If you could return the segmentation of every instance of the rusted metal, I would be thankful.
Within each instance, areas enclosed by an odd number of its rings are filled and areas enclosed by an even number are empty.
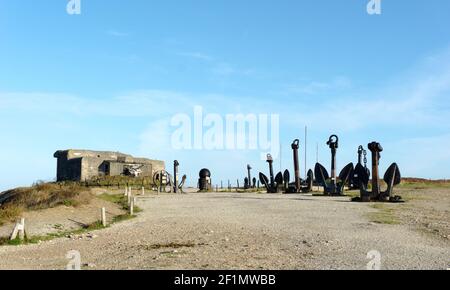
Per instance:
[[[170,173],[164,170],[156,172],[155,172],[153,176],[153,184],[157,187],[157,191],[159,192],[163,192],[168,193],[172,192],[172,188],[171,177]]]
[[[350,177],[348,184],[349,188],[350,189],[354,190],[361,189],[360,183],[362,182],[361,177],[358,173],[359,172],[363,170],[365,170],[368,176],[370,177],[370,171],[367,167],[367,152],[361,144],[358,148],[358,162],[351,174]],[[368,183],[368,181],[365,181],[364,184],[367,189]]]
[[[183,176],[180,182],[178,182],[178,173],[179,163],[176,159],[174,162],[174,172],[172,176],[168,171],[161,171],[155,172],[153,176],[153,183],[157,188],[157,192],[174,193],[183,193],[183,187],[187,179],[187,175],[183,175]]]
[[[252,179],[251,178],[251,173],[252,167],[249,165],[247,165],[247,176],[244,180],[244,187],[245,189],[249,189],[253,187],[251,183]]]
[[[316,180],[324,189],[324,195],[343,195],[345,186],[348,180],[353,169],[353,163],[350,163],[343,168],[337,177],[336,160],[336,154],[339,147],[339,139],[337,135],[332,135],[327,142],[327,144],[331,150],[331,176],[329,176],[327,171],[324,166],[319,163],[316,164],[314,173]]]
[[[299,160],[299,156],[298,152],[300,145],[299,139],[295,139],[292,144],[291,147],[293,151],[293,159],[295,176],[294,177],[295,179],[293,184],[289,184],[285,191],[285,192],[290,193],[301,193],[299,192],[308,193],[312,190],[314,175],[311,169],[307,173],[306,180],[302,180],[300,175]]]
[[[177,193],[178,191],[178,186],[177,182],[178,174],[179,163],[176,159],[174,162],[174,178],[173,176],[174,182],[173,187],[174,193]]]
[[[308,171],[306,180],[302,180],[300,176],[299,156],[298,152],[300,145],[300,141],[297,139],[292,142],[291,147],[293,151],[294,171],[294,182],[290,184],[290,173],[288,169],[283,172],[279,172],[274,178],[273,167],[273,160],[270,154],[267,155],[267,161],[269,164],[270,179],[262,173],[259,173],[260,181],[266,188],[268,193],[276,193],[280,191],[287,193],[299,193],[301,192],[306,193],[312,191],[314,176],[312,169]]]
[[[381,191],[379,172],[379,163],[383,149],[380,143],[376,142],[373,142],[367,145],[372,154],[372,187],[371,191],[367,191],[367,185],[369,181],[369,176],[362,166],[355,170],[360,177],[360,191],[361,195],[360,198],[355,198],[356,201],[368,202],[372,201],[391,202],[400,202],[402,201],[400,196],[394,196],[393,193],[394,186],[401,183],[401,174],[397,164],[393,163],[387,170],[383,178],[387,186],[386,191]]]
[[[264,185],[267,190],[268,193],[277,193],[278,191],[278,186],[275,181],[274,173],[273,168],[273,159],[271,155],[272,154],[267,154],[267,160],[266,160],[269,165],[269,173],[270,179],[262,173],[260,171],[259,176],[260,182]]]
[[[251,187],[250,182],[247,176],[246,178],[245,176],[244,181],[244,189],[250,189]]]
[[[293,151],[293,156],[294,168],[295,176],[294,174],[295,180],[295,188],[296,192],[299,192],[301,188],[301,181],[300,174],[299,161],[298,152],[300,145],[299,147],[300,142],[299,139],[295,139],[291,146],[291,147]]]
[[[211,173],[209,169],[203,168],[205,169],[200,170],[199,175],[199,180],[198,182],[200,191],[211,191],[212,187],[211,182]]]

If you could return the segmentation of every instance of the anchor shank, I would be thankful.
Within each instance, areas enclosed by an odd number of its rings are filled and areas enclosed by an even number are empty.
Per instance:
[[[174,182],[173,186],[174,190],[174,193],[177,193],[178,191],[178,180],[177,182],[178,172],[179,163],[176,159],[174,162]]]
[[[299,165],[298,148],[299,150],[299,140],[295,140],[293,144],[292,143],[293,155],[294,166],[295,176],[295,187],[298,192],[301,188],[300,170]]]
[[[372,197],[378,199],[380,196],[379,173],[379,164],[380,154],[383,150],[383,149],[380,144],[376,142],[373,142],[368,145],[369,150],[372,152]]]
[[[331,177],[334,184],[336,184],[336,149],[332,148],[331,150],[332,154],[331,167]]]
[[[250,165],[247,165],[248,175],[249,187],[253,187],[251,185],[251,169],[252,169]]]

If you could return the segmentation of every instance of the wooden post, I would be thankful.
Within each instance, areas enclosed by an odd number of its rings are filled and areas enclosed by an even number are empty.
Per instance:
[[[25,219],[23,218],[22,217],[20,223],[18,223],[16,224],[12,234],[10,238],[10,240],[15,240],[18,235],[20,240],[25,240]]]
[[[101,210],[101,218],[103,227],[106,227],[107,226],[106,215],[106,210],[104,206]]]
[[[130,205],[129,208],[130,213],[129,213],[131,216],[134,215],[134,199],[131,199]]]

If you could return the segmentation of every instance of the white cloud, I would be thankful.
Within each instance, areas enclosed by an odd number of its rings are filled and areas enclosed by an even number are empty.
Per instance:
[[[148,117],[148,127],[140,134],[137,149],[142,155],[168,160],[179,159],[183,161],[190,174],[194,174],[197,167],[213,165],[218,168],[223,164],[230,164],[228,169],[215,169],[219,172],[234,174],[235,168],[245,167],[247,159],[259,165],[259,151],[251,152],[244,151],[172,152],[170,144],[171,129],[168,122],[173,115],[180,113],[191,113],[194,105],[203,105],[205,113],[217,113],[221,115],[243,113],[280,113],[283,131],[298,135],[298,128],[304,125],[314,125],[315,130],[328,133],[337,130],[348,135],[362,135],[368,130],[375,130],[379,136],[384,136],[387,130],[402,132],[407,129],[416,135],[409,138],[390,136],[383,162],[398,161],[404,173],[411,176],[423,176],[448,177],[449,154],[446,146],[450,141],[449,135],[438,133],[449,129],[450,58],[447,53],[428,59],[425,63],[418,65],[407,75],[387,83],[385,87],[357,96],[308,102],[293,99],[288,103],[275,99],[269,99],[265,96],[252,97],[232,96],[213,94],[197,94],[159,90],[144,90],[125,93],[105,99],[92,99],[66,94],[46,93],[0,92],[0,114],[7,112],[25,113],[45,117],[54,115],[63,116],[108,116],[124,118],[137,117]],[[351,81],[337,79],[326,85],[313,85],[317,88],[331,89],[334,85],[338,87],[351,86]],[[234,73],[234,69],[224,66],[224,73]],[[34,118],[38,123],[41,118]]]

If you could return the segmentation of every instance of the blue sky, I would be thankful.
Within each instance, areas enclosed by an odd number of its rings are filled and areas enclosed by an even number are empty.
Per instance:
[[[292,168],[290,144],[295,137],[303,140],[304,125],[309,127],[308,167],[313,167],[318,143],[320,161],[328,167],[330,154],[325,142],[330,134],[335,133],[342,139],[337,158],[339,168],[356,159],[356,148],[376,139],[385,147],[381,162],[382,170],[397,160],[404,176],[450,178],[450,121],[450,2],[446,0],[382,0],[382,15],[368,15],[366,11],[367,0],[328,1],[272,0],[173,0],[157,1],[81,0],[81,15],[67,15],[66,0],[17,1],[0,0],[0,163],[0,190],[16,186],[27,185],[38,179],[51,180],[55,177],[56,163],[52,155],[57,149],[76,148],[120,151],[140,156],[163,159],[170,165],[175,158],[180,160],[182,173],[188,174],[191,184],[195,184],[199,168],[211,168],[214,181],[243,179],[247,162],[257,170],[268,171],[258,151],[218,151],[170,150],[170,119],[177,113],[192,114],[194,105],[202,105],[207,113],[227,114],[248,113],[280,114],[283,168]]]

